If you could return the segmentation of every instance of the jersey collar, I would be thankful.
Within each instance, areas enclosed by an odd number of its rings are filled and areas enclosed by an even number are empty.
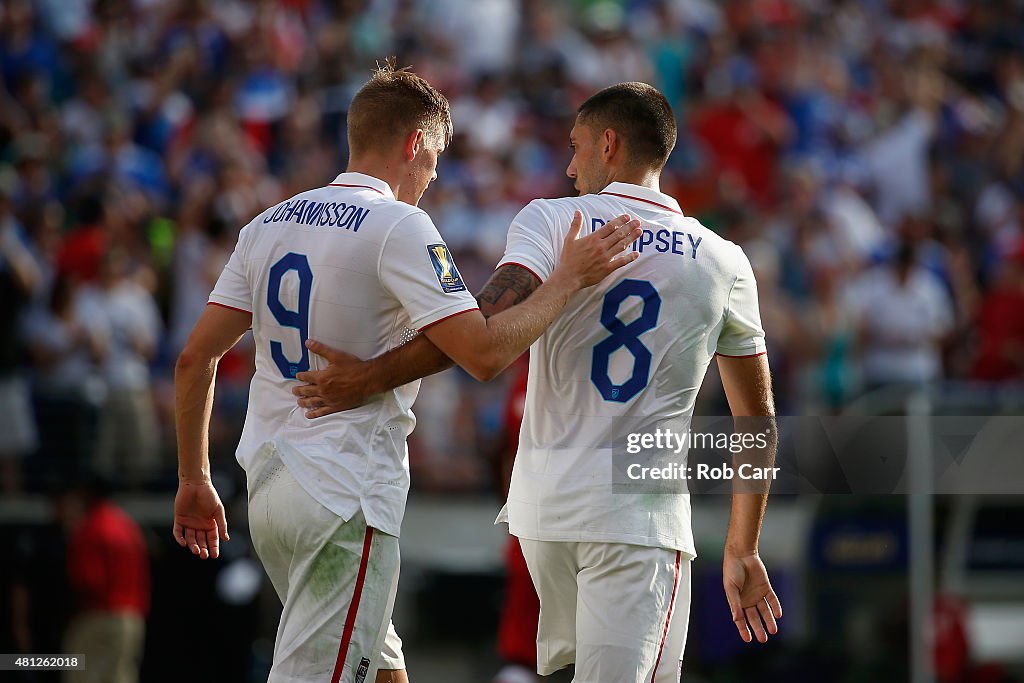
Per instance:
[[[353,172],[343,172],[337,176],[330,186],[340,187],[361,188],[367,188],[378,192],[388,198],[394,200],[395,198],[391,187],[384,181],[372,176],[361,173]]]
[[[633,200],[655,206],[674,213],[683,214],[676,200],[670,196],[649,188],[632,184],[619,182],[612,182],[598,194],[615,196],[625,199]]]

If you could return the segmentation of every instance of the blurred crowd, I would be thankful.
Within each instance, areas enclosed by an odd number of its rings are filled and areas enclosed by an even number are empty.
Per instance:
[[[456,134],[422,203],[446,238],[470,287],[479,288],[501,255],[508,222],[531,198],[570,195],[568,135],[577,105],[601,87],[630,79],[654,83],[669,97],[680,123],[679,141],[662,182],[687,213],[745,248],[755,270],[780,408],[788,413],[830,413],[877,387],[955,381],[1000,386],[1024,381],[1024,3],[1020,0],[559,0],[0,0],[0,459],[6,491],[37,487],[87,467],[111,476],[122,488],[173,486],[172,364],[233,247],[239,229],[266,206],[327,181],[344,168],[346,104],[377,62],[391,54],[439,87],[452,101]],[[486,387],[454,371],[425,381],[413,445],[416,486],[472,490],[491,485],[487,458],[501,448],[505,380]],[[227,470],[244,411],[254,349],[243,343],[221,364],[213,438],[216,461]]]

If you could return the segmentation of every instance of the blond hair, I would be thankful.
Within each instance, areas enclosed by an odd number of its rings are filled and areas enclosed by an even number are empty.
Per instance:
[[[359,155],[392,144],[417,129],[423,129],[428,136],[440,136],[439,144],[447,145],[453,133],[449,101],[424,79],[407,68],[397,69],[393,56],[376,69],[371,77],[354,96],[348,112],[348,140],[351,155]]]

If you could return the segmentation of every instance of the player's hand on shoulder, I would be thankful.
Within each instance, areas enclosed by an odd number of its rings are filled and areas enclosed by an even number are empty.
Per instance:
[[[224,507],[211,481],[200,481],[196,482],[181,480],[175,500],[173,534],[179,545],[187,548],[202,559],[219,557],[219,539],[229,540]]]
[[[305,416],[311,419],[325,416],[364,405],[373,394],[370,390],[367,371],[370,364],[352,355],[313,340],[308,340],[306,346],[312,352],[328,360],[330,364],[322,370],[301,372],[296,375],[297,379],[305,384],[293,387],[292,392],[298,399],[298,405],[306,410]]]
[[[774,636],[778,631],[776,620],[782,618],[782,609],[781,604],[772,587],[765,567],[757,553],[738,555],[726,550],[723,562],[723,583],[732,618],[742,640],[747,643],[752,641],[751,630],[759,643],[766,643],[770,634]]]
[[[564,277],[571,287],[581,289],[598,283],[611,273],[638,258],[638,252],[629,251],[629,245],[641,236],[640,221],[627,215],[617,217],[589,235],[579,237],[583,224],[583,214],[577,210],[563,244],[561,256],[552,278]]]

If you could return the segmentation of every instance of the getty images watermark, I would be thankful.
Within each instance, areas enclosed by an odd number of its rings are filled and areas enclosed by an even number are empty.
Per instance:
[[[765,493],[781,471],[774,463],[777,441],[777,430],[774,418],[760,417],[695,424],[692,418],[671,417],[654,420],[635,420],[630,424],[620,424],[615,427],[621,436],[614,438],[612,448],[613,474],[613,493],[688,493],[712,491],[720,487],[731,492]]]
[[[741,480],[775,480],[781,468],[772,466],[755,465],[751,462],[738,462],[735,467],[725,462],[716,465],[706,462],[699,462],[692,466],[682,456],[688,455],[691,448],[724,451],[736,456],[749,453],[762,453],[767,457],[774,444],[774,431],[767,427],[755,433],[743,432],[695,432],[689,429],[681,433],[665,428],[658,427],[651,432],[635,432],[627,434],[625,451],[629,455],[655,455],[656,464],[629,463],[625,471],[629,480],[705,480],[716,481],[731,480],[737,477]],[[675,460],[661,462],[664,456],[675,456]]]
[[[697,417],[661,416],[621,419],[589,425],[610,435],[603,456],[610,451],[612,492],[618,494],[729,494],[736,493],[882,495],[922,490],[946,495],[1024,494],[1024,458],[1020,457],[1024,436],[1024,416],[919,416]]]

